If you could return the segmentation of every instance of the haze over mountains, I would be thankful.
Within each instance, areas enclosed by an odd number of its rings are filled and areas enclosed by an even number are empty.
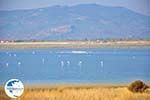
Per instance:
[[[79,4],[81,5],[71,6],[54,6],[46,8],[42,8],[29,10],[25,10],[5,11],[0,11],[0,40],[55,40],[82,40],[89,39],[87,40],[96,39],[131,39],[129,38],[136,39],[150,39],[150,16],[147,16],[139,14],[125,8],[121,7],[111,7],[93,4]]]

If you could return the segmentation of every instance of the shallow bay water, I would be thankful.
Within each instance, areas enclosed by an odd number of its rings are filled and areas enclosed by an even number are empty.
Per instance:
[[[148,48],[112,48],[104,48],[76,49],[44,49],[40,48],[42,49],[22,49],[4,50],[0,50],[0,84],[5,84],[6,81],[13,78],[22,80],[24,84],[25,83],[33,83],[37,84],[40,83],[45,84],[66,83],[70,84],[71,83],[95,83],[93,84],[101,83],[105,84],[106,83],[127,83],[131,81],[139,79],[144,81],[146,82],[150,82],[150,49]]]

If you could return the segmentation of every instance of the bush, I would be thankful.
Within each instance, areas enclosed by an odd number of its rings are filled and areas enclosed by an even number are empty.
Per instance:
[[[133,92],[143,92],[148,88],[149,88],[145,83],[140,80],[137,80],[135,81],[129,85],[128,89]]]

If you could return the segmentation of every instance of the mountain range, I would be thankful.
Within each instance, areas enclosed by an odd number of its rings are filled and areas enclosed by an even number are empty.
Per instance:
[[[81,5],[69,6],[58,6],[58,5],[45,8],[41,8],[26,10],[1,11],[0,12],[0,40],[83,40],[104,39],[150,39],[150,16],[143,15],[132,11],[126,8],[120,7],[113,7],[105,6],[94,4],[79,4]]]

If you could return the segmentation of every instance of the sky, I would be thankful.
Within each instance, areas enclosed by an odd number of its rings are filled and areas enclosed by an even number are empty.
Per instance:
[[[108,6],[116,6],[114,7],[119,6],[124,7],[134,11],[145,15],[149,15],[150,17],[150,0],[0,0],[0,10],[8,10],[25,9],[30,9],[39,8],[48,7],[56,5],[66,5],[71,6],[79,4],[88,4],[92,3],[97,4]]]

